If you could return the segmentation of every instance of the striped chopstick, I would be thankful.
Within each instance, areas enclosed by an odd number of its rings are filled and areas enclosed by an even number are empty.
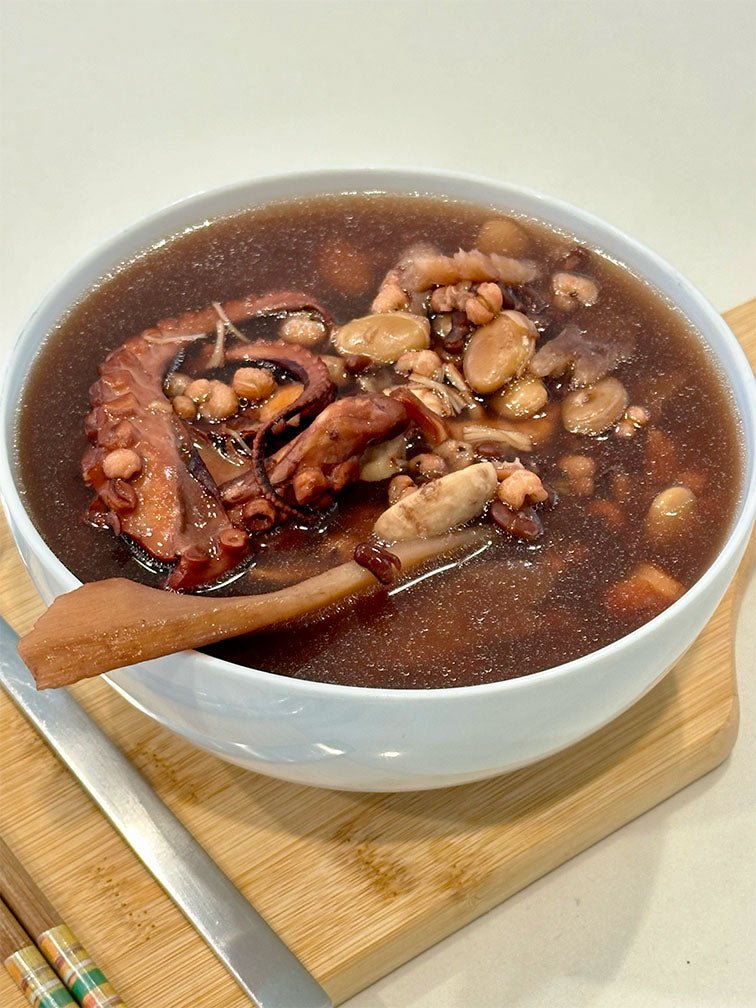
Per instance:
[[[21,927],[4,902],[0,899],[0,959],[13,980],[34,1008],[65,1008],[76,1004],[70,994],[45,960],[32,940]]]
[[[3,962],[17,984],[21,985],[17,976],[17,959],[20,949],[6,950],[23,936],[28,936],[22,962],[31,962],[34,958],[28,946],[35,952],[43,967],[46,961],[66,986],[60,988],[69,1000],[32,1000],[26,989],[22,987],[30,1003],[37,1008],[45,1008],[78,1003],[83,1008],[126,1008],[124,1002],[116,993],[103,973],[92,960],[71,929],[64,924],[60,915],[5,843],[0,838],[0,900],[16,924],[16,932],[3,914],[4,925],[2,945]],[[67,994],[66,987],[75,1000]]]

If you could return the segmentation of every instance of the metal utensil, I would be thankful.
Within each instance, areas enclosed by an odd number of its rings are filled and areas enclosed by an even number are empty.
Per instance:
[[[65,689],[38,692],[30,673],[16,652],[18,637],[4,619],[0,618],[0,684],[117,830],[194,927],[199,932],[258,1008],[333,1008],[329,996],[163,802],[149,784]]]

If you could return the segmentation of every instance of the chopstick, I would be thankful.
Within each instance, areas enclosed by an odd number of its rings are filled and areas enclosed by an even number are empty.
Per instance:
[[[31,1003],[43,1008],[49,1005],[86,1004],[86,1008],[126,1008],[124,1002],[116,993],[101,970],[95,964],[70,928],[62,922],[62,917],[4,842],[0,838],[0,899],[17,923],[15,932],[7,920],[2,953],[6,967],[19,985],[19,981],[8,964],[14,956],[4,950],[19,940],[19,934],[27,934],[38,949],[39,960],[45,965],[40,952],[55,971],[76,1000],[72,1001],[53,1000]]]
[[[4,902],[0,899],[0,960],[16,984],[34,1008],[65,1008],[76,1004],[60,980],[43,958],[39,950],[17,921]]]

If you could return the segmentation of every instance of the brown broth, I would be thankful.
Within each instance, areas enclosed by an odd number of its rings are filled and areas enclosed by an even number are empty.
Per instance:
[[[654,425],[672,437],[677,455],[675,473],[689,472],[701,479],[698,522],[676,550],[651,548],[642,531],[649,502],[662,487],[649,473],[645,433],[628,440],[607,436],[587,438],[568,433],[559,423],[550,442],[530,455],[544,480],[559,483],[558,458],[569,453],[590,453],[597,463],[596,497],[610,498],[612,474],[626,472],[633,486],[621,535],[585,509],[586,500],[566,492],[543,518],[545,533],[535,544],[524,544],[491,531],[490,544],[477,556],[398,591],[382,592],[282,631],[229,641],[206,650],[220,657],[296,677],[355,685],[430,687],[475,684],[529,674],[595,650],[635,628],[643,618],[614,618],[602,603],[604,592],[639,560],[656,562],[688,588],[710,564],[727,533],[741,486],[738,432],[730,399],[711,360],[685,319],[644,283],[594,252],[590,270],[602,290],[597,305],[576,310],[568,320],[610,336],[635,335],[637,355],[615,371],[634,402],[655,411]],[[17,465],[24,500],[39,531],[59,558],[83,581],[122,575],[154,585],[159,580],[137,562],[123,542],[81,520],[92,495],[79,476],[89,388],[106,353],[158,319],[209,303],[279,288],[311,289],[341,323],[367,312],[380,280],[410,243],[429,240],[447,252],[473,247],[479,225],[493,215],[488,209],[426,198],[373,195],[356,197],[326,197],[250,211],[200,226],[148,251],[103,280],[66,317],[43,345],[18,410]],[[386,504],[386,483],[352,485],[322,528],[313,533],[286,527],[265,538],[250,570],[227,590],[256,593],[291,583],[349,557]],[[318,254],[329,243],[348,243],[368,252],[372,275],[365,293],[351,297],[330,286],[319,273]],[[527,255],[542,267],[536,286],[545,296],[554,264],[575,241],[529,221],[532,248]],[[681,375],[678,393],[660,404],[661,375]],[[267,336],[271,326],[263,321],[256,332]]]

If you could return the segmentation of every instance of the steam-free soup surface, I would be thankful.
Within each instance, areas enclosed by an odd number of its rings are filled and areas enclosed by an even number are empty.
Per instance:
[[[497,425],[532,436],[532,450],[523,453],[506,444],[470,443],[476,459],[489,458],[498,466],[520,458],[549,491],[549,500],[534,505],[543,532],[532,538],[517,537],[483,514],[479,544],[463,556],[292,628],[228,641],[207,650],[219,657],[291,676],[354,685],[429,687],[475,684],[526,675],[592,651],[622,636],[661,610],[652,596],[672,584],[672,597],[691,586],[711,562],[726,535],[740,490],[739,438],[728,394],[694,331],[653,290],[597,253],[534,222],[518,221],[523,236],[520,257],[536,264],[537,278],[515,293],[518,308],[538,326],[536,349],[545,346],[571,325],[587,337],[634,347],[610,373],[627,391],[627,411],[597,436],[575,433],[565,428],[560,412],[571,389],[569,371],[542,377],[549,400],[531,417],[502,420],[488,395],[476,394],[477,419],[454,413],[443,420],[459,441],[466,424]],[[93,494],[80,477],[88,392],[107,353],[159,320],[210,304],[279,289],[310,291],[340,325],[367,314],[383,278],[410,246],[428,242],[446,255],[478,246],[482,227],[500,212],[427,198],[373,195],[320,198],[245,212],[170,238],[103,279],[50,335],[35,363],[18,414],[17,462],[24,498],[35,524],[56,554],[83,581],[122,575],[157,586],[166,576],[122,539],[83,520]],[[351,483],[311,529],[287,522],[255,537],[247,571],[218,590],[254,594],[287,585],[349,558],[387,505],[387,480]],[[387,385],[395,372],[389,364],[350,374],[337,392],[340,397]],[[680,510],[671,535],[653,531],[669,489]],[[245,330],[251,339],[276,339],[280,317],[253,319]],[[466,347],[434,339],[433,348],[464,371]],[[596,287],[597,298],[568,289],[560,274],[586,279]],[[434,453],[415,436],[410,453]],[[334,348],[326,342],[312,351],[334,357]],[[182,368],[200,367],[190,351]],[[468,324],[467,346],[476,329]]]

